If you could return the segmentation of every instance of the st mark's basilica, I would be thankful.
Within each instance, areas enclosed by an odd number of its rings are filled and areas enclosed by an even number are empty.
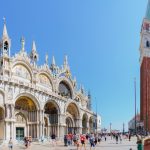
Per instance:
[[[55,58],[53,56],[51,65],[48,64],[48,55],[45,56],[45,61],[44,65],[40,66],[37,65],[37,61],[39,58],[38,51],[37,53],[35,42],[33,41],[30,52],[28,55],[25,49],[25,42],[24,38],[21,38],[21,47],[17,54],[13,56],[10,55],[11,47],[11,41],[8,34],[5,21],[4,23],[2,37],[0,43],[0,141],[8,141],[11,137],[14,139],[21,139],[25,136],[32,136],[33,139],[39,139],[42,137],[48,137],[54,134],[59,138],[61,138],[67,133],[80,133],[95,132],[96,128],[96,124],[97,115],[91,110],[91,106],[90,95],[86,95],[82,87],[78,89],[77,88],[76,78],[72,78],[70,70],[68,63],[67,56],[65,56],[64,62],[62,67],[58,67],[55,62]]]

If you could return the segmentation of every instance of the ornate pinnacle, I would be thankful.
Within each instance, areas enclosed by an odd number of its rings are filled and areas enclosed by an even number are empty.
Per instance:
[[[9,38],[7,31],[6,24],[6,20],[4,16],[3,18],[4,22],[3,33],[3,38],[2,36],[3,40],[5,38]]]
[[[24,52],[25,50],[25,40],[23,36],[22,35],[20,42],[21,40],[21,51]]]
[[[34,40],[32,43],[32,51],[35,52],[36,52],[36,45]]]
[[[55,57],[53,55],[52,60],[52,65],[55,66],[56,65],[55,61]]]
[[[48,64],[48,54],[46,54],[45,57],[45,63]]]

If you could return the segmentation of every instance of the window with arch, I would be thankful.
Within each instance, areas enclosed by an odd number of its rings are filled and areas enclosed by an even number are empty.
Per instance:
[[[4,49],[7,53],[9,45],[7,41],[5,41],[4,44]]]
[[[150,43],[147,39],[146,43],[146,47],[150,47]]]
[[[72,97],[70,88],[66,83],[62,81],[61,83],[60,81],[59,88],[59,94],[64,97],[67,98],[71,98]]]

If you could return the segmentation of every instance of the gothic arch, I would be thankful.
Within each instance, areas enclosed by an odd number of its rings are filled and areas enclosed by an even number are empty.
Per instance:
[[[74,99],[74,90],[73,86],[71,82],[68,78],[64,77],[60,77],[59,79],[56,87],[57,87],[57,91],[59,92],[59,87],[60,83],[64,82],[69,88],[71,92],[71,99]]]

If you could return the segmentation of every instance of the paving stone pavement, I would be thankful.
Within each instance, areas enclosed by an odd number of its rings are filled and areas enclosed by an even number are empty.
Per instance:
[[[123,139],[121,143],[116,144],[115,140],[111,140],[110,138],[107,138],[107,141],[101,140],[103,141],[99,144],[97,144],[95,150],[130,150],[128,149],[132,148],[132,150],[137,150],[136,142],[136,138],[135,137],[130,140],[132,141],[128,141],[128,139]],[[78,149],[74,146],[72,146],[64,147],[63,142],[58,142],[56,146],[51,146],[53,145],[49,142],[42,143],[40,142],[33,142],[31,146],[27,149],[30,150],[74,150]],[[14,146],[13,150],[28,150],[25,148],[23,143],[16,143],[18,144],[14,144]],[[8,150],[8,145],[6,144],[2,146],[1,145],[0,150]],[[86,145],[86,150],[90,150],[90,145],[89,147],[88,141]],[[80,148],[80,150],[84,150],[84,148]],[[94,150],[93,148],[92,150]]]

